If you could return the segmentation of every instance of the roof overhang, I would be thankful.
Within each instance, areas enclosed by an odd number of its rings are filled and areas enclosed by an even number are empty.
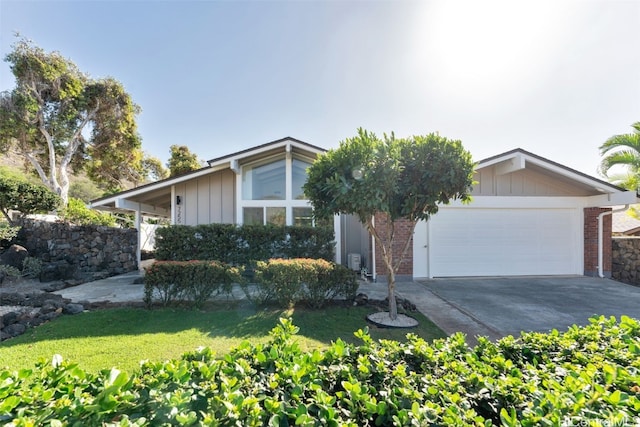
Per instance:
[[[589,206],[612,206],[638,203],[640,201],[636,192],[625,189],[570,168],[519,148],[491,157],[477,163],[476,171],[493,165],[496,175],[503,175],[527,169],[543,174],[580,188],[591,195],[588,199]]]
[[[177,184],[211,174],[222,170],[229,169],[236,173],[240,173],[240,165],[249,162],[281,153],[290,153],[312,158],[327,151],[326,150],[291,137],[287,137],[261,145],[208,161],[208,165],[200,169],[178,176],[169,178],[151,183],[132,189],[91,201],[90,208],[115,212],[128,212],[135,211],[147,216],[153,216],[169,218],[171,214],[172,192],[172,187]]]

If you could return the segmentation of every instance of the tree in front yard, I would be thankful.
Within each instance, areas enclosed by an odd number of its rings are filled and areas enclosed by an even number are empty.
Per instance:
[[[26,181],[0,175],[0,211],[3,215],[10,225],[19,225],[26,215],[37,213],[46,213],[54,210],[60,205],[60,198],[50,190],[42,185],[38,184],[34,184]],[[18,221],[14,221],[10,215],[10,211],[16,211],[20,213]]]
[[[141,172],[142,153],[135,118],[140,110],[121,83],[111,78],[95,80],[82,73],[75,64],[56,52],[46,52],[26,39],[19,39],[6,57],[16,81],[16,87],[11,91],[0,93],[0,153],[14,152],[24,159],[36,172],[44,184],[61,197],[63,204],[67,203],[70,183],[69,176],[72,171],[84,170],[91,179],[110,191],[120,189],[124,181],[136,181]]]
[[[336,214],[353,214],[358,216],[382,252],[382,258],[387,271],[390,317],[394,320],[398,317],[395,295],[395,276],[403,262],[412,240],[405,241],[399,254],[392,252],[396,240],[395,227],[400,219],[408,221],[412,234],[418,220],[426,220],[437,212],[440,205],[455,200],[469,201],[472,182],[474,165],[470,153],[464,149],[460,141],[447,139],[436,134],[397,139],[394,134],[386,135],[381,139],[371,132],[359,128],[358,135],[341,142],[339,147],[320,156],[308,170],[308,179],[304,186],[305,194],[313,206],[315,217],[328,219]],[[376,214],[383,215],[389,224],[382,231],[373,219]]]

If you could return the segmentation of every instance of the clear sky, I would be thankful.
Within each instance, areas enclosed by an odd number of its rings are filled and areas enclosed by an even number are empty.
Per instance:
[[[519,147],[597,177],[598,146],[611,135],[631,132],[631,124],[640,120],[640,0],[427,1],[54,1],[0,0],[0,55],[10,52],[16,30],[47,51],[57,50],[94,78],[111,76],[122,82],[142,110],[138,123],[144,150],[166,162],[171,144],[186,145],[204,161],[287,136],[326,148],[335,147],[361,127],[380,133],[394,131],[399,137],[436,131],[449,138],[460,139],[477,161]],[[15,86],[7,62],[0,63],[0,91]]]

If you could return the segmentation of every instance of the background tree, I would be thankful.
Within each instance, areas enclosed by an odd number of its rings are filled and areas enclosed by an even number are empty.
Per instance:
[[[172,177],[196,170],[202,167],[197,155],[191,152],[187,146],[181,145],[172,145],[170,148],[170,158],[167,164],[170,172],[170,176]]]
[[[403,219],[409,221],[413,231],[418,220],[426,220],[438,211],[439,205],[457,199],[469,201],[474,167],[470,153],[465,150],[460,141],[447,139],[436,134],[398,139],[392,134],[381,139],[360,128],[357,136],[341,142],[338,149],[330,150],[316,160],[308,170],[308,179],[304,186],[305,194],[312,203],[315,217],[328,219],[336,214],[356,214],[382,250],[382,257],[386,268],[389,292],[389,314],[394,321],[397,317],[397,309],[395,297],[395,275],[402,263],[412,240],[403,241],[403,249],[396,258],[392,250],[396,239],[395,230],[396,221]],[[376,225],[373,219],[375,214],[383,214],[389,223],[384,233]]]
[[[608,179],[611,183],[632,191],[640,191],[640,122],[632,123],[633,132],[629,134],[616,135],[608,139],[599,148],[602,158],[600,166],[600,173]],[[640,220],[640,212],[636,205],[627,211],[629,215]]]
[[[163,165],[160,159],[145,154],[142,161],[142,165],[143,175],[147,178],[155,181],[167,178],[169,176],[169,172]]]
[[[60,197],[44,186],[40,184],[35,184],[25,181],[0,175],[0,210],[10,225],[19,225],[26,215],[38,213],[47,213],[57,209],[61,201]],[[16,211],[20,212],[18,221],[15,221],[11,218],[10,211]]]
[[[111,191],[121,189],[125,180],[136,181],[140,173],[142,156],[135,118],[140,110],[119,82],[111,78],[95,80],[80,72],[74,63],[55,52],[48,53],[24,39],[19,39],[5,59],[10,65],[16,81],[16,86],[12,91],[0,93],[0,152],[13,151],[24,158],[33,167],[44,184],[61,197],[63,204],[67,204],[69,187],[69,174],[72,169],[84,169],[89,177]]]
[[[600,171],[603,175],[617,184],[634,191],[638,191],[638,183],[640,180],[640,122],[632,123],[633,132],[629,134],[616,135],[608,139],[599,147],[601,158]],[[625,171],[611,174],[612,170],[615,166],[619,166]]]

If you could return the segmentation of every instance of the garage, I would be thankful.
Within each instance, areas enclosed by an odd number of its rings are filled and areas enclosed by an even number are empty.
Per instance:
[[[573,208],[518,209],[475,208],[442,208],[438,214],[432,217],[426,228],[429,277],[521,275],[549,275],[582,274],[581,210]]]

